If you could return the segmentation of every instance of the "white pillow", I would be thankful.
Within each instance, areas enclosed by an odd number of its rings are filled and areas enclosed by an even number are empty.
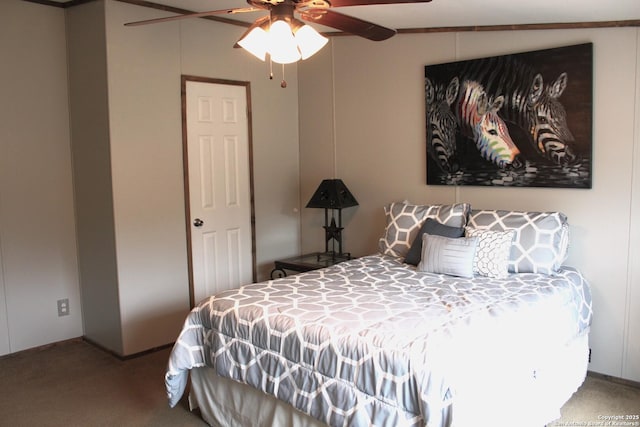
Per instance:
[[[473,263],[478,241],[478,237],[471,237],[451,238],[424,233],[422,237],[423,243],[421,260],[417,267],[417,271],[451,275],[456,276],[471,278],[473,277]]]
[[[508,276],[510,252],[515,233],[515,230],[498,231],[479,229],[469,227],[465,227],[465,237],[478,237],[478,245],[474,259],[474,274],[500,279]]]

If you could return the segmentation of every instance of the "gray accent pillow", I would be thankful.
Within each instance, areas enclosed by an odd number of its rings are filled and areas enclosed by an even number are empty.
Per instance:
[[[566,259],[569,241],[569,228],[566,216],[559,212],[527,212],[496,210],[472,210],[469,216],[468,226],[472,228],[500,231],[514,230],[515,234],[510,253],[509,262],[509,272],[525,273],[530,272],[534,273],[551,274],[559,269]]]
[[[433,273],[444,274],[469,278],[473,278],[473,263],[477,245],[478,237],[472,237],[451,238],[440,236],[425,234],[422,235],[423,244],[421,260],[416,269],[418,271]]]
[[[471,205],[464,203],[449,205],[413,205],[407,202],[395,202],[385,206],[386,226],[384,234],[379,241],[379,252],[386,255],[404,258],[407,254],[422,225],[427,218],[432,218],[445,225],[463,228],[467,222],[467,218]]]
[[[435,235],[452,238],[464,237],[464,228],[448,226],[443,224],[432,218],[427,218],[419,231],[410,248],[405,258],[404,262],[415,266],[420,262],[422,250],[422,235],[426,233],[431,235]]]

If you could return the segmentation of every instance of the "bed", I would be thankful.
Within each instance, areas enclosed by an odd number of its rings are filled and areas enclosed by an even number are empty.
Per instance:
[[[588,336],[592,313],[589,286],[578,270],[563,265],[567,255],[569,226],[564,215],[557,212],[525,212],[472,210],[468,204],[440,205],[414,205],[404,201],[385,206],[387,225],[380,243],[379,252],[322,269],[229,290],[203,300],[190,312],[170,356],[165,379],[170,406],[176,406],[190,383],[189,401],[210,425],[237,426],[479,426],[542,426],[559,417],[559,410],[585,379],[588,360]]]

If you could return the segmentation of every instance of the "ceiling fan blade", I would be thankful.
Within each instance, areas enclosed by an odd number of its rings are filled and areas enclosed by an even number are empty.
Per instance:
[[[411,3],[423,3],[430,2],[433,0],[330,0],[331,7],[345,7],[349,6],[372,5],[396,4]]]
[[[124,26],[135,26],[151,24],[157,23],[177,20],[189,18],[195,18],[218,15],[227,14],[233,14],[249,12],[262,11],[263,9],[252,7],[243,8],[227,9],[203,12],[185,14],[168,17],[159,18],[125,23]]]
[[[373,41],[381,41],[389,38],[396,34],[396,30],[387,28],[361,19],[339,13],[332,10],[323,10],[318,13],[311,10],[311,11],[299,14],[301,18],[307,21],[312,22],[331,27],[352,34],[360,36]]]

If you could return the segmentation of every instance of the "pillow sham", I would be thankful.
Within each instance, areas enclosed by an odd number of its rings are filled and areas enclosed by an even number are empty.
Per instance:
[[[385,206],[386,225],[384,235],[379,240],[379,252],[386,255],[404,258],[407,254],[424,221],[428,218],[432,218],[445,225],[463,228],[466,224],[471,205],[464,203],[449,205],[413,205],[407,202],[395,202]]]
[[[478,244],[474,258],[473,264],[474,274],[488,277],[501,279],[507,277],[509,273],[509,259],[513,240],[515,233],[513,230],[503,231],[499,231],[476,229],[469,227],[465,227],[465,237],[478,237]]]
[[[444,274],[469,278],[473,278],[473,262],[476,250],[478,239],[477,237],[469,237],[451,238],[424,233],[422,236],[423,245],[422,250],[422,257],[416,269],[418,271],[433,273]]]
[[[424,222],[413,242],[405,258],[404,262],[415,266],[420,262],[422,250],[422,235],[426,233],[431,235],[435,235],[452,238],[456,238],[463,237],[465,233],[464,228],[448,226],[443,224],[432,218],[427,218]]]
[[[569,241],[569,228],[566,216],[559,212],[526,212],[495,210],[471,210],[468,223],[469,227],[499,231],[514,230],[515,234],[511,250],[509,264],[509,271],[523,273],[529,272],[551,274],[559,269],[566,259]]]

